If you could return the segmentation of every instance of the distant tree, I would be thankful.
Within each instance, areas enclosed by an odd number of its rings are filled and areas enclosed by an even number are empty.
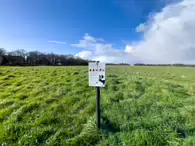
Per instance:
[[[0,49],[0,56],[5,55],[6,51],[5,49],[1,48]]]
[[[38,65],[39,56],[43,53],[41,53],[37,51],[30,51],[32,52],[28,52],[27,63],[27,64],[32,65]]]
[[[8,52],[8,55],[15,56],[19,56],[24,57],[28,54],[27,53],[24,49],[19,49],[14,51]]]
[[[50,53],[46,55],[46,57],[48,60],[50,65],[56,65],[57,63],[58,58],[59,60],[59,56],[53,53]]]
[[[2,48],[0,48],[0,64],[1,66],[4,62],[4,55],[6,54],[6,50]]]

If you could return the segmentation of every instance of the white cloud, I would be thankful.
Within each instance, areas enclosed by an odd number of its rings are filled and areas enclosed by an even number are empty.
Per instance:
[[[95,38],[86,33],[85,34],[83,37],[83,40],[80,40],[78,44],[71,44],[72,47],[80,48],[87,49],[93,49],[94,48],[96,43],[102,43],[105,41],[101,38]]]
[[[126,52],[135,56],[136,56],[136,53],[134,49],[133,50],[133,46],[127,45],[125,49],[125,53]]]
[[[129,43],[132,45],[127,45],[124,50],[115,49],[112,44],[109,44],[92,37],[87,34],[86,33],[82,40],[80,40],[78,44],[73,44],[72,46],[89,50],[92,52],[92,59],[94,59],[106,62],[137,62],[141,61],[147,63],[173,63],[171,62],[180,63],[191,62],[195,60],[195,16],[194,18],[195,10],[195,0],[185,0],[177,1],[177,2],[169,4],[163,8],[160,12],[154,13],[149,15],[147,22],[140,24],[136,29],[137,32],[141,32],[143,36],[140,41]]]
[[[60,44],[66,44],[68,42],[56,41],[48,41],[49,43]]]
[[[134,60],[132,55],[128,53],[123,50],[120,50],[113,48],[112,44],[107,43],[106,44],[104,40],[99,38],[98,39],[88,35],[89,34],[85,34],[82,41],[81,39],[78,44],[73,44],[70,46],[80,48],[85,49],[90,51],[82,51],[79,53],[75,55],[77,56],[79,55],[82,59],[85,56],[85,59],[90,59],[104,62],[113,63],[128,63],[133,61]],[[91,52],[90,55],[91,56],[85,55],[82,54],[86,54],[86,52]]]
[[[90,51],[82,51],[78,53],[74,56],[79,57],[85,59],[90,59],[92,56],[92,52]]]
[[[142,23],[136,27],[136,32],[142,32],[146,30],[146,25]]]
[[[104,42],[104,39],[100,38],[95,38],[91,36],[87,33],[86,33],[83,38],[84,38],[84,40],[92,42]]]
[[[164,63],[177,62],[184,62],[188,60],[192,60],[195,59],[195,16],[194,18],[195,10],[195,0],[183,0],[177,3],[171,4],[162,9],[162,11],[158,13],[152,15],[146,23],[138,26],[136,30],[143,31],[143,40],[136,45],[132,47],[136,49],[135,50],[137,55],[147,61],[149,60],[154,62],[156,61]]]

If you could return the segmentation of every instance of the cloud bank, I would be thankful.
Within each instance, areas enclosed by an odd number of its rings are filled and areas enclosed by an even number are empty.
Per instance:
[[[195,16],[194,18],[195,10],[195,0],[182,0],[182,1],[169,5],[163,8],[161,12],[154,14],[149,18],[147,22],[138,26],[136,30],[143,33],[143,40],[138,42],[136,46],[130,46],[133,47],[136,54],[138,56],[147,62],[159,62],[163,63],[180,62],[188,62],[195,59]]]
[[[83,57],[89,57],[92,59],[108,62],[124,62],[131,63],[135,62],[154,63],[170,63],[175,62],[180,63],[184,63],[192,61],[195,61],[195,7],[195,0],[183,0],[176,3],[173,3],[166,6],[159,12],[151,14],[148,18],[147,22],[140,24],[136,29],[137,33],[139,33],[143,36],[141,40],[136,42],[132,42],[133,45],[128,45],[122,50],[117,49],[113,48],[112,44],[108,44],[102,39],[98,39],[93,37],[85,34],[82,41],[81,39],[78,44],[74,44],[71,46],[86,49],[92,53],[82,52],[78,53],[78,56]],[[86,53],[89,55],[82,55]]]

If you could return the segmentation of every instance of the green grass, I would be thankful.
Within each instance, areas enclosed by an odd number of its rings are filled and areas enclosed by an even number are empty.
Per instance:
[[[96,101],[95,88],[88,86],[88,67],[0,67],[0,145],[32,145],[98,145],[102,146],[111,145],[122,145],[141,146],[145,145],[158,146],[165,145],[175,146],[179,145],[190,146],[195,146],[195,68],[165,67],[126,67],[107,67],[107,87],[101,89],[101,131],[96,130]]]

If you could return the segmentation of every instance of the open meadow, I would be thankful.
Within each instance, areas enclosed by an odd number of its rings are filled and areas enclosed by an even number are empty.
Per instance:
[[[173,146],[181,145],[190,146],[195,146],[195,68],[181,67],[141,67],[119,66],[107,66],[106,87],[101,89],[101,130],[97,132],[96,125],[96,94],[95,87],[88,87],[88,67],[42,67],[0,67],[0,145],[4,146],[7,145],[29,145],[33,146],[38,145],[96,145],[105,146],[107,145],[154,146],[168,145]]]

